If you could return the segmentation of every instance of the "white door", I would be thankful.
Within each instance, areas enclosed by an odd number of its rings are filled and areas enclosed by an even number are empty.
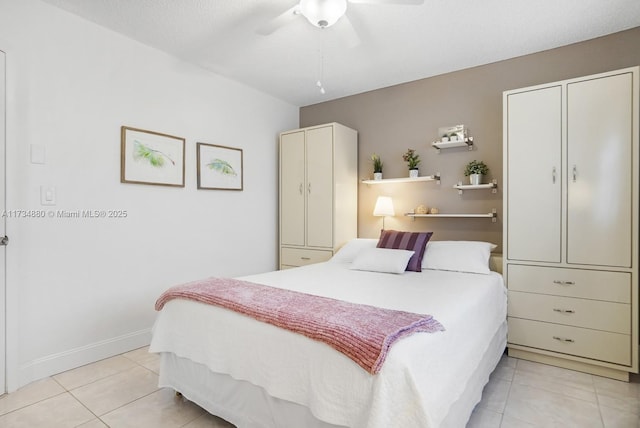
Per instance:
[[[561,163],[562,137],[562,91],[560,85],[546,88],[507,95],[507,139],[507,177],[508,189],[507,212],[507,257],[513,260],[551,262],[560,262],[561,248],[562,167]]]
[[[304,131],[281,135],[280,146],[280,229],[281,245],[305,245],[305,163],[305,135]]]
[[[314,247],[333,247],[333,126],[324,127],[308,130],[306,138],[307,162],[307,245]]]
[[[567,239],[567,263],[591,264],[621,267],[631,267],[632,239],[632,141],[632,73],[617,75],[568,84],[567,137],[568,141],[567,170],[568,174]]]
[[[6,74],[5,67],[6,61],[4,52],[0,51],[0,211],[4,213],[5,207],[5,145],[6,101]],[[0,248],[0,395],[6,392],[6,318],[5,281],[6,277],[5,273],[6,251],[3,244]],[[6,236],[6,223],[5,218],[3,215],[0,219],[0,237]]]

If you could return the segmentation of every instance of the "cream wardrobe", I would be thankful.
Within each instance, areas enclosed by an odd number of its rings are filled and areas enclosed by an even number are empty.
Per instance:
[[[504,128],[504,272],[509,292],[508,326],[509,355],[625,380],[630,372],[638,372],[638,255],[639,136],[638,66],[627,69],[505,92],[503,98]]]
[[[280,134],[280,178],[279,182],[280,236],[280,268],[284,269],[328,260],[340,246],[357,235],[357,131],[336,123],[331,123],[322,125],[288,131]]]

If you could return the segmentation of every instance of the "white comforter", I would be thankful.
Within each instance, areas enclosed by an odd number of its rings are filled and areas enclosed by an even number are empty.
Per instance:
[[[466,381],[477,367],[492,338],[506,317],[506,294],[501,275],[494,273],[486,275],[438,271],[409,272],[399,275],[349,270],[348,264],[331,261],[300,268],[249,276],[242,279],[277,287],[383,307],[433,315],[446,328],[445,332],[416,334],[401,340],[393,346],[379,374],[372,376],[348,358],[324,344],[226,310],[191,301],[175,300],[168,303],[160,313],[154,327],[150,352],[171,352],[207,366],[214,372],[228,374],[236,379],[248,381],[265,389],[270,395],[307,406],[316,417],[329,423],[357,428],[422,427],[439,427],[452,403],[458,399],[466,387]]]

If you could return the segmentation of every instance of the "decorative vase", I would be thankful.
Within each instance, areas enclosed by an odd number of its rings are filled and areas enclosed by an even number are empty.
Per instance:
[[[382,180],[382,172],[374,172],[374,180]]]
[[[409,177],[412,178],[417,178],[419,175],[419,169],[415,168],[417,169],[410,169],[409,172]]]
[[[414,211],[416,215],[417,214],[427,214],[429,210],[428,209],[425,205],[421,204],[416,207]]]
[[[478,185],[482,183],[483,174],[470,174],[469,176],[471,186],[472,185]]]

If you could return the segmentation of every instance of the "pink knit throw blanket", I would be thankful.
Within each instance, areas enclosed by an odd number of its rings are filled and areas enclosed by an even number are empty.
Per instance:
[[[379,372],[392,344],[404,337],[417,332],[434,332],[444,330],[443,326],[430,315],[423,315],[359,304],[282,289],[234,279],[222,278],[210,278],[172,287],[162,294],[157,301],[155,307],[159,312],[170,299],[189,299],[226,308],[325,343],[347,356],[370,373],[375,374]]]

